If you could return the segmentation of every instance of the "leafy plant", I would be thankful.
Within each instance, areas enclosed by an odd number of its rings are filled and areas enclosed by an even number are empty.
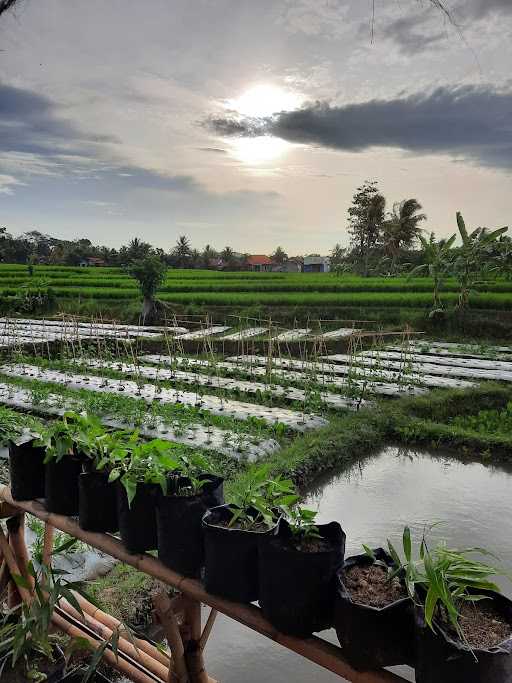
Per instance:
[[[443,307],[440,294],[445,280],[449,273],[452,263],[452,247],[456,238],[455,234],[446,240],[442,239],[436,242],[435,233],[431,233],[428,240],[421,235],[418,236],[423,250],[423,257],[426,263],[416,266],[409,274],[410,278],[416,277],[421,274],[427,274],[432,278],[433,286],[433,311],[440,311]]]
[[[498,270],[497,266],[491,265],[488,253],[493,244],[509,229],[506,227],[489,232],[486,228],[479,228],[468,234],[462,214],[457,212],[457,223],[462,242],[462,246],[453,264],[453,271],[459,283],[459,298],[457,307],[462,310],[468,307],[469,301],[469,296],[477,284],[482,284],[484,276]]]
[[[78,592],[90,600],[82,591],[78,583],[68,581],[62,576],[63,572],[53,570],[50,566],[42,565],[37,571],[31,561],[26,568],[34,586],[23,576],[13,576],[17,585],[32,592],[32,600],[22,604],[20,608],[12,609],[0,613],[0,658],[6,658],[3,664],[3,669],[10,662],[11,667],[23,666],[28,681],[43,682],[47,677],[37,669],[37,660],[55,661],[57,645],[61,644],[62,638],[51,631],[51,622],[54,611],[61,599],[65,599],[83,616],[82,610],[73,592]],[[97,664],[95,660],[88,669],[89,677]]]
[[[419,549],[419,559],[414,560],[410,529],[405,527],[402,541],[405,560],[402,561],[392,543],[388,540],[389,552],[394,562],[389,574],[390,578],[402,572],[409,596],[416,602],[420,601],[424,608],[425,620],[428,626],[435,632],[435,622],[442,618],[447,621],[461,640],[467,643],[459,622],[460,612],[463,603],[476,603],[489,597],[484,591],[500,592],[500,588],[490,578],[504,574],[501,569],[474,558],[474,556],[495,557],[483,548],[451,549],[442,540],[431,550],[424,532]],[[366,553],[375,559],[373,552],[367,546],[363,546]]]
[[[65,456],[72,454],[78,433],[81,427],[84,432],[84,425],[86,422],[87,418],[73,411],[67,411],[60,420],[53,421],[43,428],[35,444],[46,449],[45,463],[49,462],[54,459],[56,462],[60,462]]]
[[[269,478],[269,466],[262,465],[249,471],[243,478],[239,479],[232,489],[227,501],[232,505],[232,517],[228,526],[232,527],[236,524],[241,528],[247,530],[255,529],[261,526],[272,527],[275,523],[280,511],[290,509],[299,499],[292,481],[278,477],[274,479]]]
[[[24,439],[25,435],[31,438],[37,437],[39,432],[42,428],[42,424],[33,417],[22,415],[0,405],[0,446],[5,446],[10,441],[17,442]]]

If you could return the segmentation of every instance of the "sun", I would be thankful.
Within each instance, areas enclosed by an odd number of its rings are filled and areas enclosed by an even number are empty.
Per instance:
[[[243,116],[259,118],[270,116],[278,112],[291,110],[297,108],[300,104],[302,98],[298,94],[270,84],[257,84],[250,88],[237,98],[227,101],[227,108],[235,111]]]
[[[300,106],[302,99],[298,94],[270,84],[259,84],[251,87],[237,98],[229,100],[225,103],[226,108],[243,117],[258,118],[268,117],[279,112],[292,110]],[[247,165],[261,165],[274,160],[283,155],[292,146],[282,139],[269,135],[262,135],[255,137],[241,137],[231,142],[232,156]]]

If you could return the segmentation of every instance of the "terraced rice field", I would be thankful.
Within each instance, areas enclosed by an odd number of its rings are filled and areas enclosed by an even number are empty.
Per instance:
[[[244,307],[256,305],[271,306],[309,306],[313,311],[315,306],[386,308],[428,308],[432,303],[432,282],[427,278],[362,278],[349,275],[339,277],[334,274],[225,272],[197,270],[169,270],[166,280],[159,293],[159,299],[170,303],[184,305]],[[119,302],[138,299],[137,283],[120,268],[90,268],[46,266],[36,266],[34,277],[44,279],[60,300],[78,299],[82,301]],[[472,296],[471,306],[478,309],[509,310],[512,303],[512,281],[495,281],[476,287],[479,291]],[[24,266],[1,264],[0,269],[0,295],[6,297],[15,296],[21,285],[33,282]],[[441,297],[448,306],[457,302],[457,286],[455,281],[447,280]]]

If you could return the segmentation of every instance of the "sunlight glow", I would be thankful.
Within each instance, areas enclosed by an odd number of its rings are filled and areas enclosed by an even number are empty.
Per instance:
[[[298,94],[280,88],[269,84],[260,84],[252,87],[236,99],[228,100],[227,104],[227,108],[235,111],[244,116],[253,117],[265,117],[281,111],[291,110],[300,106],[302,99]]]
[[[263,164],[279,157],[290,147],[289,143],[279,138],[268,136],[260,136],[251,138],[238,138],[232,142],[232,155],[242,162],[248,165],[254,165]]]

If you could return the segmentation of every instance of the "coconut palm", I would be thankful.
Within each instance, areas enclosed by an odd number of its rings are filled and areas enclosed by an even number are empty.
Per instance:
[[[415,199],[411,198],[394,204],[393,209],[388,218],[384,223],[382,227],[382,237],[385,251],[391,259],[391,272],[395,273],[398,258],[402,249],[411,248],[420,236],[422,231],[419,224],[426,219],[426,215],[420,212],[422,208],[421,204]]]
[[[186,268],[190,263],[192,256],[192,251],[188,237],[182,234],[177,240],[176,245],[172,252],[172,258],[175,264],[179,268]]]

